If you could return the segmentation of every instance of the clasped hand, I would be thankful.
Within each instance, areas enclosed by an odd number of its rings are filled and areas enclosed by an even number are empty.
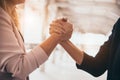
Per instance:
[[[59,36],[60,37],[60,41],[65,41],[70,39],[73,31],[73,25],[71,23],[67,22],[67,19],[61,18],[63,19],[58,19],[54,21],[52,21],[52,24],[51,22],[49,32],[52,36],[52,34],[55,34]]]

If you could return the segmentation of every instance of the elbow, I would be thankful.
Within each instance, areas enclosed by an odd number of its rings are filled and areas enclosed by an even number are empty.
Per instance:
[[[92,71],[89,73],[95,77],[98,77],[102,75],[105,71],[106,70],[102,71],[104,70],[96,70]]]
[[[28,76],[30,72],[29,73],[29,69],[28,65],[30,64],[25,63],[27,62],[23,60],[25,59],[20,58],[19,57],[17,61],[13,60],[10,60],[6,66],[7,72],[12,73],[12,77],[18,79],[23,80]]]
[[[21,68],[23,67],[16,67],[10,72],[12,73],[12,77],[18,79],[22,80],[26,79],[26,76],[27,78],[29,74],[27,73],[28,72],[23,69]]]
[[[94,77],[98,77],[102,75],[102,74],[95,72],[97,73],[91,73]]]

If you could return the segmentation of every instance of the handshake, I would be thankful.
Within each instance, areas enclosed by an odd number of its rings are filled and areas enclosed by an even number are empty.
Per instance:
[[[73,31],[73,25],[66,20],[68,19],[63,18],[62,19],[58,19],[54,21],[52,21],[51,25],[50,23],[50,28],[49,32],[51,36],[45,41],[40,45],[44,50],[47,54],[49,56],[58,43],[64,48],[75,61],[79,64],[83,63],[82,62],[83,56],[83,51],[82,51],[75,46],[69,39],[70,39]]]
[[[52,24],[51,22],[49,32],[51,35],[55,35],[59,36],[59,42],[61,42],[66,41],[70,39],[73,31],[73,25],[66,20],[68,19],[63,18],[62,19],[58,19],[54,21],[52,21]]]

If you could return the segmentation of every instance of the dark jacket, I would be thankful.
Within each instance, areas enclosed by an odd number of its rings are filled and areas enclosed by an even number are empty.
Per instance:
[[[101,47],[98,53],[95,57],[90,56],[86,54],[85,53],[83,61],[81,65],[76,64],[76,65],[78,69],[82,69],[86,71],[94,76],[97,76],[95,77],[102,75],[107,69],[108,71],[108,73],[107,80],[120,80],[120,19],[118,19],[118,20],[115,24],[113,28],[111,36],[109,37],[108,41],[105,42]]]

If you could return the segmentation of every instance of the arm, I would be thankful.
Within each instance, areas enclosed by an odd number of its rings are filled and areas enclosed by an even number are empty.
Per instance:
[[[91,57],[93,56],[88,55],[85,53],[84,52],[84,57],[83,61],[81,65],[77,64],[76,65],[78,69],[81,69],[91,74],[96,77],[100,76],[101,75],[107,70],[108,66],[109,55],[110,51],[109,53],[110,49],[109,51],[110,47],[110,41],[108,41],[104,43],[105,44],[101,46],[99,51],[95,57]]]
[[[108,64],[109,50],[110,44],[110,40],[106,42],[105,43],[103,46],[101,46],[100,50],[96,56],[94,57],[88,55],[80,50],[74,45],[69,41],[67,41],[60,43],[61,45],[69,54],[76,62],[76,65],[78,69],[82,69],[93,75],[97,77],[98,76],[99,76],[105,72],[107,68]]]
[[[110,36],[109,40],[104,43],[104,45],[102,45],[98,53],[95,57],[90,56],[80,50],[73,44],[71,44],[73,43],[68,40],[70,39],[65,37],[68,36],[69,36],[67,32],[66,35],[67,36],[62,37],[63,42],[60,42],[60,44],[70,55],[77,63],[76,65],[78,69],[82,69],[97,77],[98,76],[99,76],[105,72],[108,66],[109,55],[110,51],[110,47],[111,43],[112,35]],[[61,27],[63,28],[65,27],[55,26],[54,28],[54,25],[51,31],[53,33],[57,33],[55,34],[59,33],[55,31],[56,27],[59,29],[61,29]]]
[[[72,42],[68,40],[69,41],[65,41],[60,43],[61,45],[69,54],[78,64],[81,64],[83,60],[83,55],[84,57],[83,51],[82,51],[75,46]]]
[[[109,64],[111,64],[111,62],[114,56],[113,56],[117,46],[115,45],[117,45],[116,40],[118,40],[118,37],[117,39],[116,35],[119,36],[116,32],[120,32],[119,31],[118,27],[119,29],[119,24],[120,18],[114,25],[112,31],[112,33],[107,41],[101,46],[99,51],[95,57],[90,56],[86,54],[84,55],[84,59],[82,64],[81,65],[77,64],[76,65],[78,69],[82,69],[97,77],[98,76],[99,76],[104,73],[107,69],[111,67]]]
[[[50,37],[41,44],[40,43],[40,47],[42,47],[44,51],[45,51],[48,56],[50,55],[53,50],[59,42],[59,40],[61,37],[60,36],[56,34],[52,34]]]
[[[0,37],[1,35],[0,42],[0,70],[4,72],[12,73],[12,76],[16,78],[23,79],[25,79],[31,72],[37,68],[43,63],[45,62],[52,51],[57,44],[60,38],[60,36],[56,35],[52,35],[46,40],[41,44],[29,52],[28,53],[24,52],[23,48],[20,46],[18,41],[19,41],[17,37],[16,38],[16,34],[13,31],[13,26],[10,19],[5,14],[0,11]]]
[[[67,41],[60,43],[61,45],[70,55],[77,63],[76,65],[78,69],[82,69],[93,75],[97,77],[98,76],[99,76],[105,72],[108,66],[108,60],[110,48],[111,42],[111,36],[108,41],[103,44],[105,45],[102,45],[98,53],[95,57],[90,56],[80,50],[69,41]]]
[[[64,19],[59,19],[55,21],[51,24],[50,30],[50,34],[54,34],[52,33],[57,34],[59,35],[64,34],[61,38],[61,42],[60,43],[61,45],[70,55],[78,64],[81,64],[83,59],[83,52],[76,47],[76,46],[72,44],[73,43],[69,41],[69,38],[71,38],[72,32],[73,31],[72,24],[71,25],[68,21],[67,23],[67,20],[63,18]]]

